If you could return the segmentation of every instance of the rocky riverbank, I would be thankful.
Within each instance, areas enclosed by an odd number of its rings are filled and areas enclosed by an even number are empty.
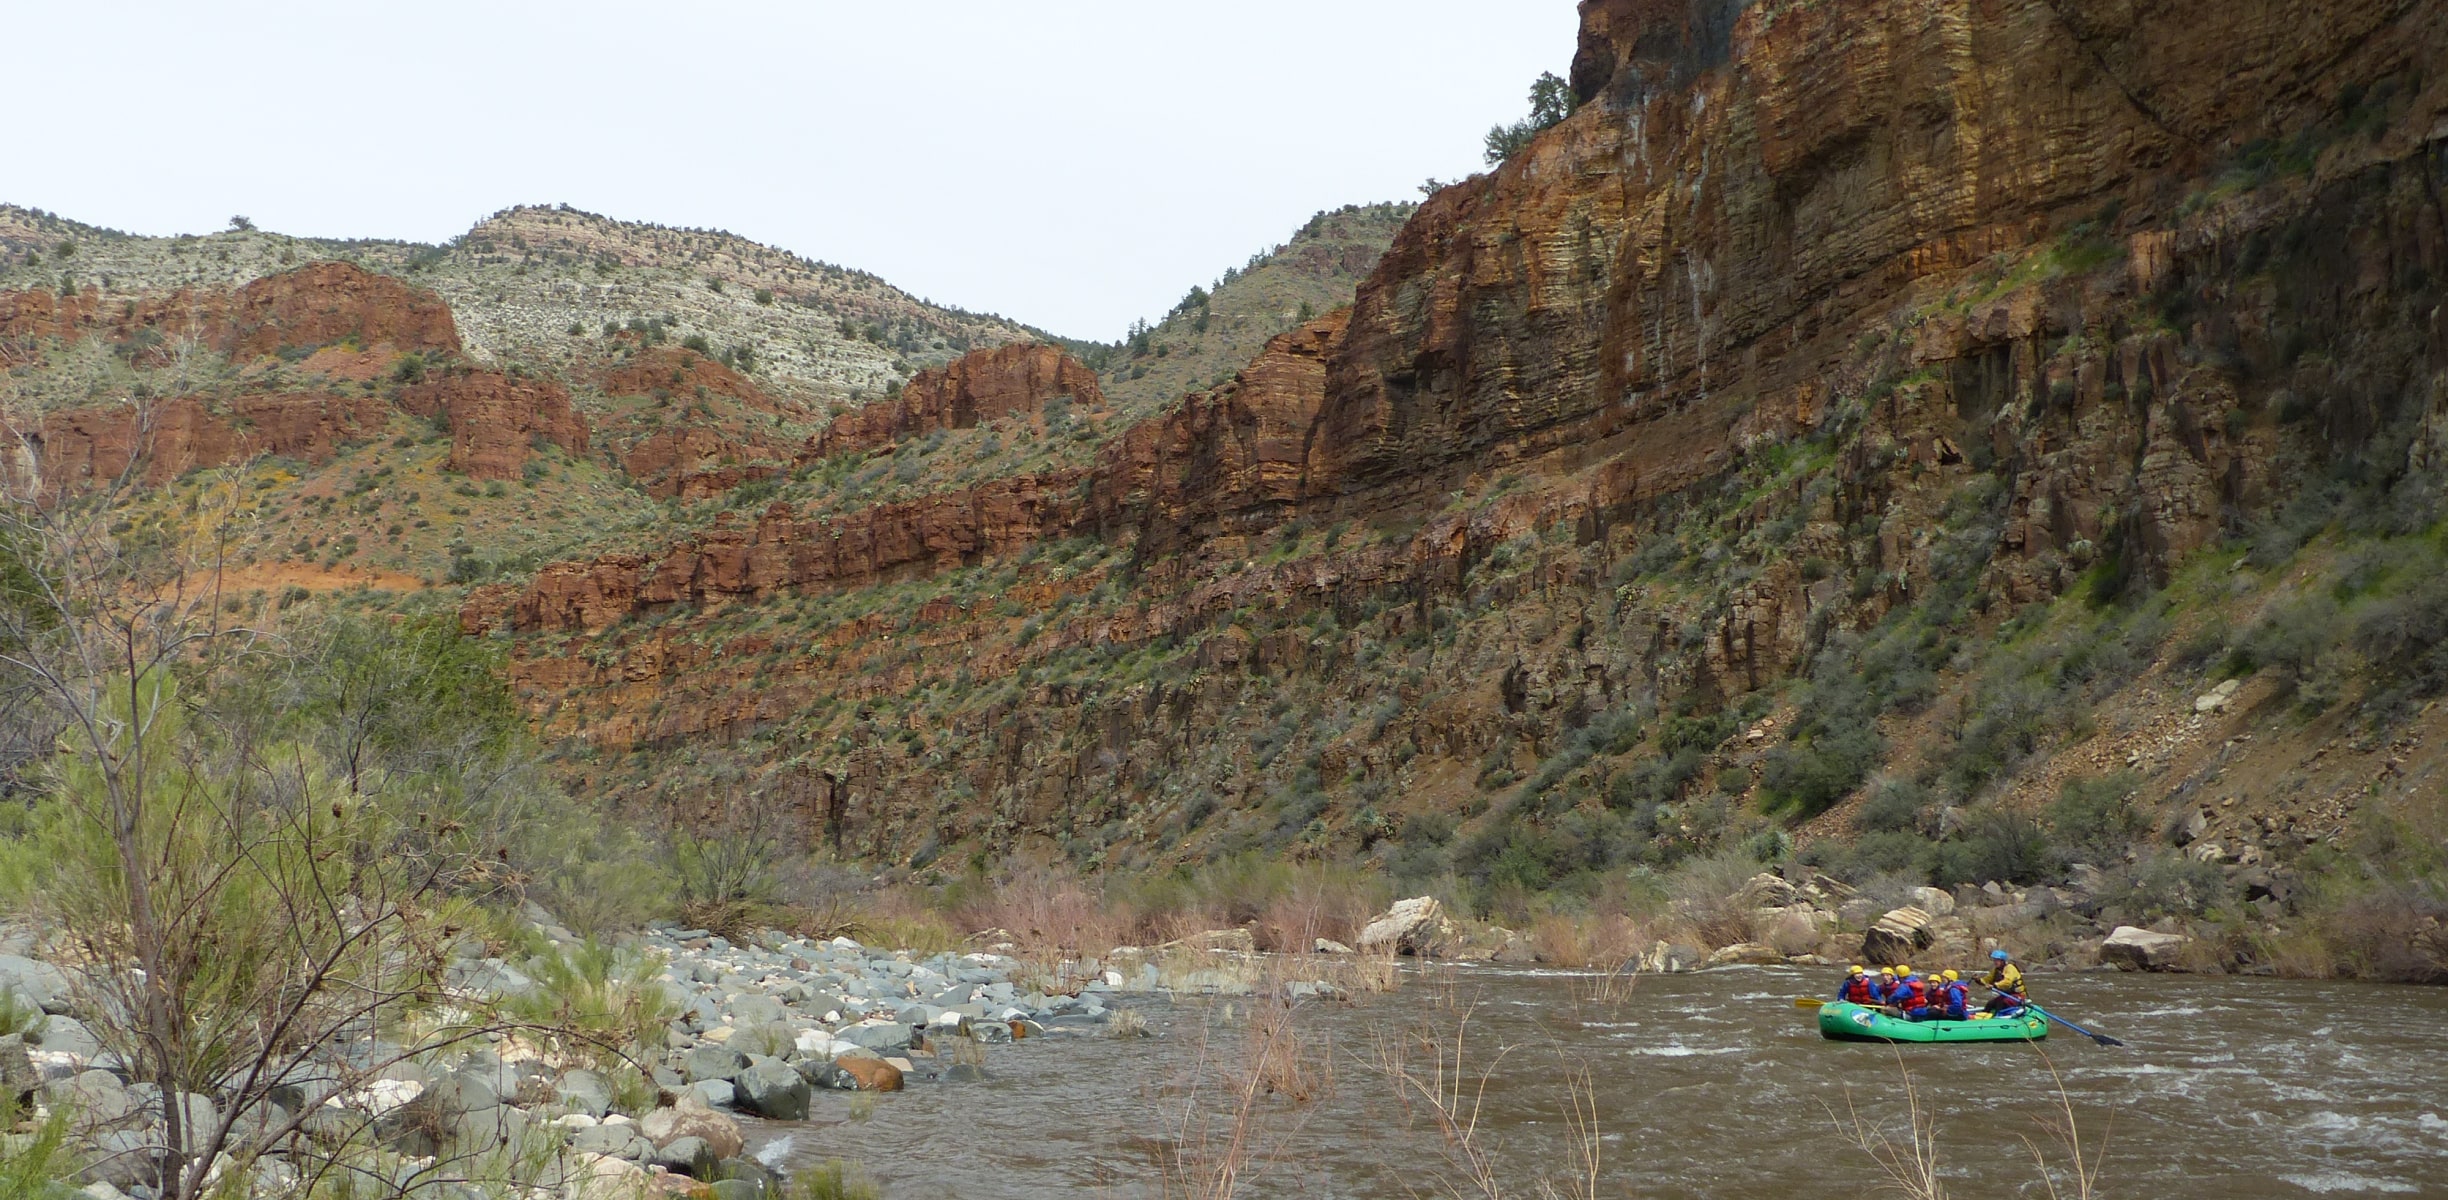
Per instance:
[[[1121,993],[1172,990],[1247,991],[1248,976],[1226,968],[1169,977],[1142,953],[1070,965],[1062,987],[1018,959],[992,952],[921,955],[768,933],[745,945],[699,930],[658,927],[622,942],[620,960],[642,966],[650,1011],[670,1017],[650,1039],[662,1044],[615,1061],[580,1053],[554,1031],[473,1014],[515,1010],[514,1000],[551,987],[539,965],[579,951],[582,942],[538,913],[528,926],[552,948],[518,963],[465,941],[448,964],[444,1019],[469,1022],[466,1036],[433,1039],[430,1053],[383,1039],[323,1049],[308,1082],[232,1122],[232,1138],[274,1142],[256,1166],[258,1195],[284,1191],[300,1178],[281,1146],[312,1138],[329,1147],[356,1139],[392,1185],[469,1176],[471,1162],[582,1196],[607,1197],[634,1188],[685,1190],[709,1183],[724,1200],[760,1193],[772,1174],[742,1151],[736,1113],[784,1122],[805,1119],[819,1089],[883,1092],[984,1080],[984,1055],[967,1048],[1022,1039],[1105,1034]],[[44,958],[41,939],[22,932],[3,943],[0,984],[22,1027],[0,1038],[0,1087],[42,1115],[67,1113],[77,1181],[102,1200],[152,1200],[170,1139],[160,1090],[127,1077],[78,974]],[[223,1096],[187,1095],[181,1106],[189,1130],[216,1130],[226,1119]],[[299,1111],[308,1113],[293,1134],[281,1135]]]

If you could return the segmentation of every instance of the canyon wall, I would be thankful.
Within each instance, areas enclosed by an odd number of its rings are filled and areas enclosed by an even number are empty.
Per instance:
[[[1250,760],[1291,688],[1316,727],[1306,770],[1347,821],[1393,794],[1469,808],[1474,769],[1540,755],[1611,707],[1720,704],[1793,678],[1830,640],[1951,591],[1998,615],[2076,587],[2158,582],[2191,551],[2288,501],[2321,466],[2372,454],[2389,471],[2434,460],[2448,347],[2439,315],[2448,163],[2448,26],[2412,2],[2243,3],[2206,11],[2074,2],[1816,4],[1591,0],[1573,78],[1581,108],[1498,170],[1433,196],[1362,288],[1351,311],[1282,335],[1239,377],[1121,435],[1086,474],[1005,480],[856,513],[811,518],[782,507],[651,552],[563,566],[469,606],[468,625],[525,634],[516,672],[547,729],[606,747],[726,748],[750,775],[811,756],[837,761],[823,786],[849,796],[853,840],[888,856],[973,838],[1153,838],[1195,791],[1247,810],[1296,783],[1289,768]],[[809,641],[727,633],[740,612],[943,576],[947,593],[900,616],[818,624]],[[958,424],[964,409],[943,391],[835,427],[868,443]],[[1110,549],[1084,573],[1031,556],[1086,535]],[[1169,675],[1077,674],[1096,655],[1162,660]],[[1385,720],[1343,725],[1326,715],[1382,707]],[[1000,563],[1011,580],[958,600]]]

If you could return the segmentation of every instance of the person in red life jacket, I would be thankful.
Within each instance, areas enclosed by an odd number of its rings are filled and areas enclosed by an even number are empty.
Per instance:
[[[1847,976],[1841,984],[1837,996],[1838,1000],[1866,1006],[1876,1006],[1880,1001],[1879,991],[1876,981],[1866,973],[1863,967],[1856,965],[1851,967]]]
[[[1970,1019],[1969,985],[1963,982],[1958,972],[1954,970],[1946,970],[1942,975],[1934,1006],[1938,1019],[1965,1020]]]
[[[1897,984],[1889,998],[1889,1006],[1899,1011],[1907,1020],[1930,1020],[1931,1008],[1929,983],[1906,965],[1897,965]]]
[[[1897,985],[1897,980],[1894,967],[1890,966],[1880,968],[1877,979],[1873,983],[1873,1005],[1882,1007],[1892,1003]]]

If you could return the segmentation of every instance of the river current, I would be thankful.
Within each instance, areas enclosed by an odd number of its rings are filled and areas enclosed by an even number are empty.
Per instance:
[[[2448,990],[2211,977],[2038,974],[2034,995],[2062,1015],[2128,1044],[2108,1049],[2062,1029],[2040,1044],[1888,1046],[1826,1042],[1793,998],[1828,994],[1833,974],[1775,967],[1640,978],[1627,996],[1605,996],[1592,976],[1508,968],[1415,968],[1399,992],[1302,1007],[1298,1028],[1311,1045],[1310,1101],[1261,1100],[1241,1196],[1440,1196],[1461,1167],[1419,1102],[1405,1104],[1383,1070],[1385,1049],[1402,1045],[1414,1074],[1423,1076],[1436,1050],[1407,1035],[1424,1027],[1449,1051],[1461,1029],[1463,1095],[1480,1097],[1478,1137],[1510,1195],[1537,1197],[1540,1176],[1568,1177],[1579,1165],[1569,1082],[1583,1069],[1593,1085],[1601,1196],[1737,1199],[1875,1195],[1885,1177],[1847,1129],[1854,1115],[1898,1141],[1906,1137],[1906,1075],[1931,1116],[1947,1194],[1962,1197],[2046,1197],[2033,1146],[2055,1163],[2064,1195],[2068,1156],[2048,1127],[2060,1119],[2059,1080],[2107,1195],[2173,1197],[2448,1196]],[[807,1125],[750,1124],[750,1150],[776,1166],[853,1161],[891,1197],[1163,1196],[1157,1162],[1188,1142],[1193,1160],[1215,1162],[1231,1128],[1222,1081],[1239,1068],[1249,1001],[1137,1002],[1154,1036],[1134,1041],[1071,1033],[989,1048],[984,1082],[918,1084],[891,1096],[822,1093]]]

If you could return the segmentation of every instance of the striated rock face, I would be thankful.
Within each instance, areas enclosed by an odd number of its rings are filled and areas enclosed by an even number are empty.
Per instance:
[[[282,348],[327,345],[353,339],[368,347],[386,346],[401,351],[458,353],[460,341],[448,306],[436,294],[343,262],[321,262],[290,272],[258,279],[238,290],[225,331],[217,341],[223,351],[242,358],[274,353]]]
[[[485,592],[463,615],[471,627],[602,634],[581,649],[539,638],[513,668],[550,729],[614,745],[720,742],[827,720],[848,751],[778,743],[742,753],[839,755],[801,789],[862,852],[1168,827],[1189,791],[1248,808],[1275,802],[1291,771],[1248,762],[1293,690],[1337,720],[1304,767],[1349,809],[1410,794],[1477,795],[1473,764],[1536,763],[1599,713],[1724,700],[1789,679],[1821,649],[1950,584],[1995,615],[2124,573],[2149,575],[2286,498],[2309,461],[2361,451],[2422,466],[2448,460],[2448,328],[2437,280],[2448,279],[2448,74],[2448,25],[2405,0],[2246,1],[2209,10],[2074,0],[1973,4],[1590,0],[1573,78],[1582,109],[1493,174],[1446,189],[1421,208],[1347,312],[1283,334],[1240,377],[1122,435],[1087,473],[1012,480],[821,520],[778,509],[647,552],[549,568],[520,592]],[[669,625],[617,628],[632,614],[920,577],[1090,532],[1129,552],[1126,574],[1018,574],[993,608],[938,596],[903,614],[821,622],[782,655],[766,632],[709,648]],[[948,373],[913,400],[844,416],[817,447],[867,447],[1029,405],[961,399]],[[1148,646],[1177,676],[1084,684],[1058,654]],[[1286,562],[1258,553],[1293,521],[1350,535]],[[936,683],[961,700],[921,715],[891,705]],[[1684,596],[1660,581],[1739,557]],[[2307,146],[2284,166],[2264,166],[2270,144]],[[1024,644],[1010,627],[1060,611]],[[1123,598],[1066,608],[1098,588]]]
[[[189,471],[228,465],[262,454],[316,461],[330,459],[344,444],[377,436],[393,412],[380,397],[314,394],[246,395],[217,408],[195,398],[49,413],[22,430],[0,421],[0,428],[28,452],[0,460],[0,477],[14,493],[81,491],[117,480],[145,447],[141,483],[164,484]]]
[[[63,296],[45,291],[0,293],[0,337],[76,341],[95,334],[122,343],[146,330],[160,338],[193,337],[199,344],[243,361],[282,350],[354,342],[365,348],[456,355],[462,348],[449,307],[434,293],[343,262],[319,262],[294,271],[258,278],[236,291],[190,290],[108,304],[94,288]]]
[[[1133,427],[1102,455],[1097,483],[1099,515],[1108,526],[1133,526],[1140,532],[1146,552],[1163,552],[1247,523],[1276,520],[1307,497],[1311,437],[1324,399],[1328,358],[1338,346],[1350,317],[1346,310],[1273,338],[1260,358],[1223,388],[1187,398],[1173,414]]]
[[[897,399],[854,409],[837,417],[808,447],[813,458],[871,450],[939,430],[967,429],[1004,416],[1038,413],[1049,400],[1062,397],[1095,410],[1106,405],[1094,372],[1056,347],[1036,343],[1017,343],[971,353],[942,368],[923,371],[908,382]]]
[[[545,568],[510,607],[514,627],[523,630],[599,631],[637,611],[679,603],[704,604],[770,595],[785,588],[826,589],[870,584],[1014,553],[1077,528],[1085,514],[1076,473],[999,479],[962,491],[835,516],[803,517],[786,504],[774,504],[751,527],[737,524],[721,513],[714,527],[653,557],[619,554]],[[490,627],[498,601],[469,607],[462,622],[472,628]]]
[[[453,439],[448,467],[477,479],[515,480],[538,444],[549,442],[576,456],[587,452],[589,433],[587,422],[573,405],[568,390],[558,382],[476,371],[457,371],[401,390],[399,406],[415,415],[446,419]]]

